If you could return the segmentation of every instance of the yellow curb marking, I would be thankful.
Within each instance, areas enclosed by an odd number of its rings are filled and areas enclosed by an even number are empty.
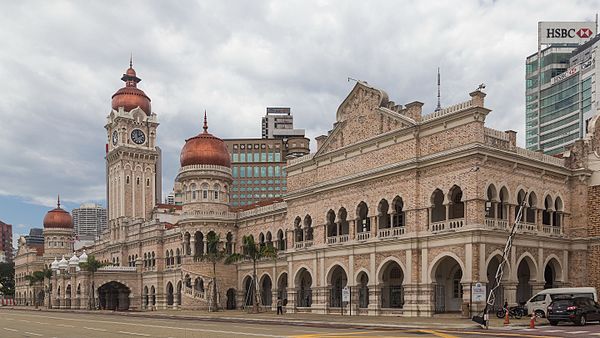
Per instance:
[[[418,330],[418,332],[427,333],[431,334],[437,337],[446,338],[458,338],[458,336],[447,334],[445,333],[432,330]]]

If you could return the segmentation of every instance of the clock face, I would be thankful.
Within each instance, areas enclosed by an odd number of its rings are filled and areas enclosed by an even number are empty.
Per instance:
[[[131,133],[131,138],[135,144],[143,144],[145,141],[145,134],[139,129],[134,129]]]
[[[118,141],[118,135],[117,131],[114,131],[112,134],[112,141],[113,145],[116,145]]]

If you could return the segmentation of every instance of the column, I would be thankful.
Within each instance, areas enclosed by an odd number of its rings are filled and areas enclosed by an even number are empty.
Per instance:
[[[349,240],[355,240],[356,238],[356,220],[350,220],[349,222],[348,220],[349,226]]]
[[[377,237],[377,232],[379,227],[378,224],[378,216],[372,216],[371,219],[371,226],[370,228],[371,238],[373,238]]]
[[[504,299],[497,303],[504,304],[505,301],[508,301],[509,306],[513,306],[517,305],[516,297],[517,295],[517,283],[515,282],[508,282],[504,283]]]
[[[381,289],[383,285],[370,280],[369,279],[368,290],[369,295],[368,316],[375,316],[379,314],[381,307],[381,301],[380,297]]]
[[[192,257],[194,257],[196,255],[195,240],[195,235],[191,235],[190,238],[190,252]]]

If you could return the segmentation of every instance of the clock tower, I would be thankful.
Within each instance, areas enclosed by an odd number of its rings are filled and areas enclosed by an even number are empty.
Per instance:
[[[148,219],[156,203],[160,203],[161,197],[161,150],[156,145],[156,131],[158,124],[156,114],[152,113],[150,99],[143,91],[137,88],[137,84],[142,80],[137,76],[130,60],[130,66],[120,80],[125,81],[125,86],[117,91],[112,97],[112,108],[107,120],[105,127],[107,131],[108,141],[106,148],[106,177],[108,217],[109,224],[113,225],[122,218],[139,218]]]

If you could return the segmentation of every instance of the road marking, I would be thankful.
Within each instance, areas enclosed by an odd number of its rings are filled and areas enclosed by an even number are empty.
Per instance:
[[[6,330],[14,332],[18,332],[18,330],[10,328],[3,328]]]
[[[99,328],[86,327],[82,327],[85,329],[99,331],[105,332],[108,330]]]
[[[123,331],[118,331],[118,333],[120,333],[132,335],[144,336],[148,337],[151,335],[147,334],[139,333]]]
[[[57,324],[57,326],[72,328],[76,327],[75,326],[66,324]]]
[[[565,333],[572,334],[580,334],[587,333],[590,331],[570,331]]]
[[[600,333],[592,333],[589,335],[600,336]]]
[[[25,334],[28,334],[36,336],[42,336],[44,335],[36,333],[24,331]]]
[[[45,325],[47,325],[49,323],[41,322],[36,321],[35,323]]]
[[[434,330],[419,330],[419,332],[428,333],[433,335],[437,337],[446,338],[458,338],[458,336],[453,335],[436,331]]]
[[[564,330],[560,330],[554,329],[552,330],[544,330],[545,332],[554,333],[565,332]]]

